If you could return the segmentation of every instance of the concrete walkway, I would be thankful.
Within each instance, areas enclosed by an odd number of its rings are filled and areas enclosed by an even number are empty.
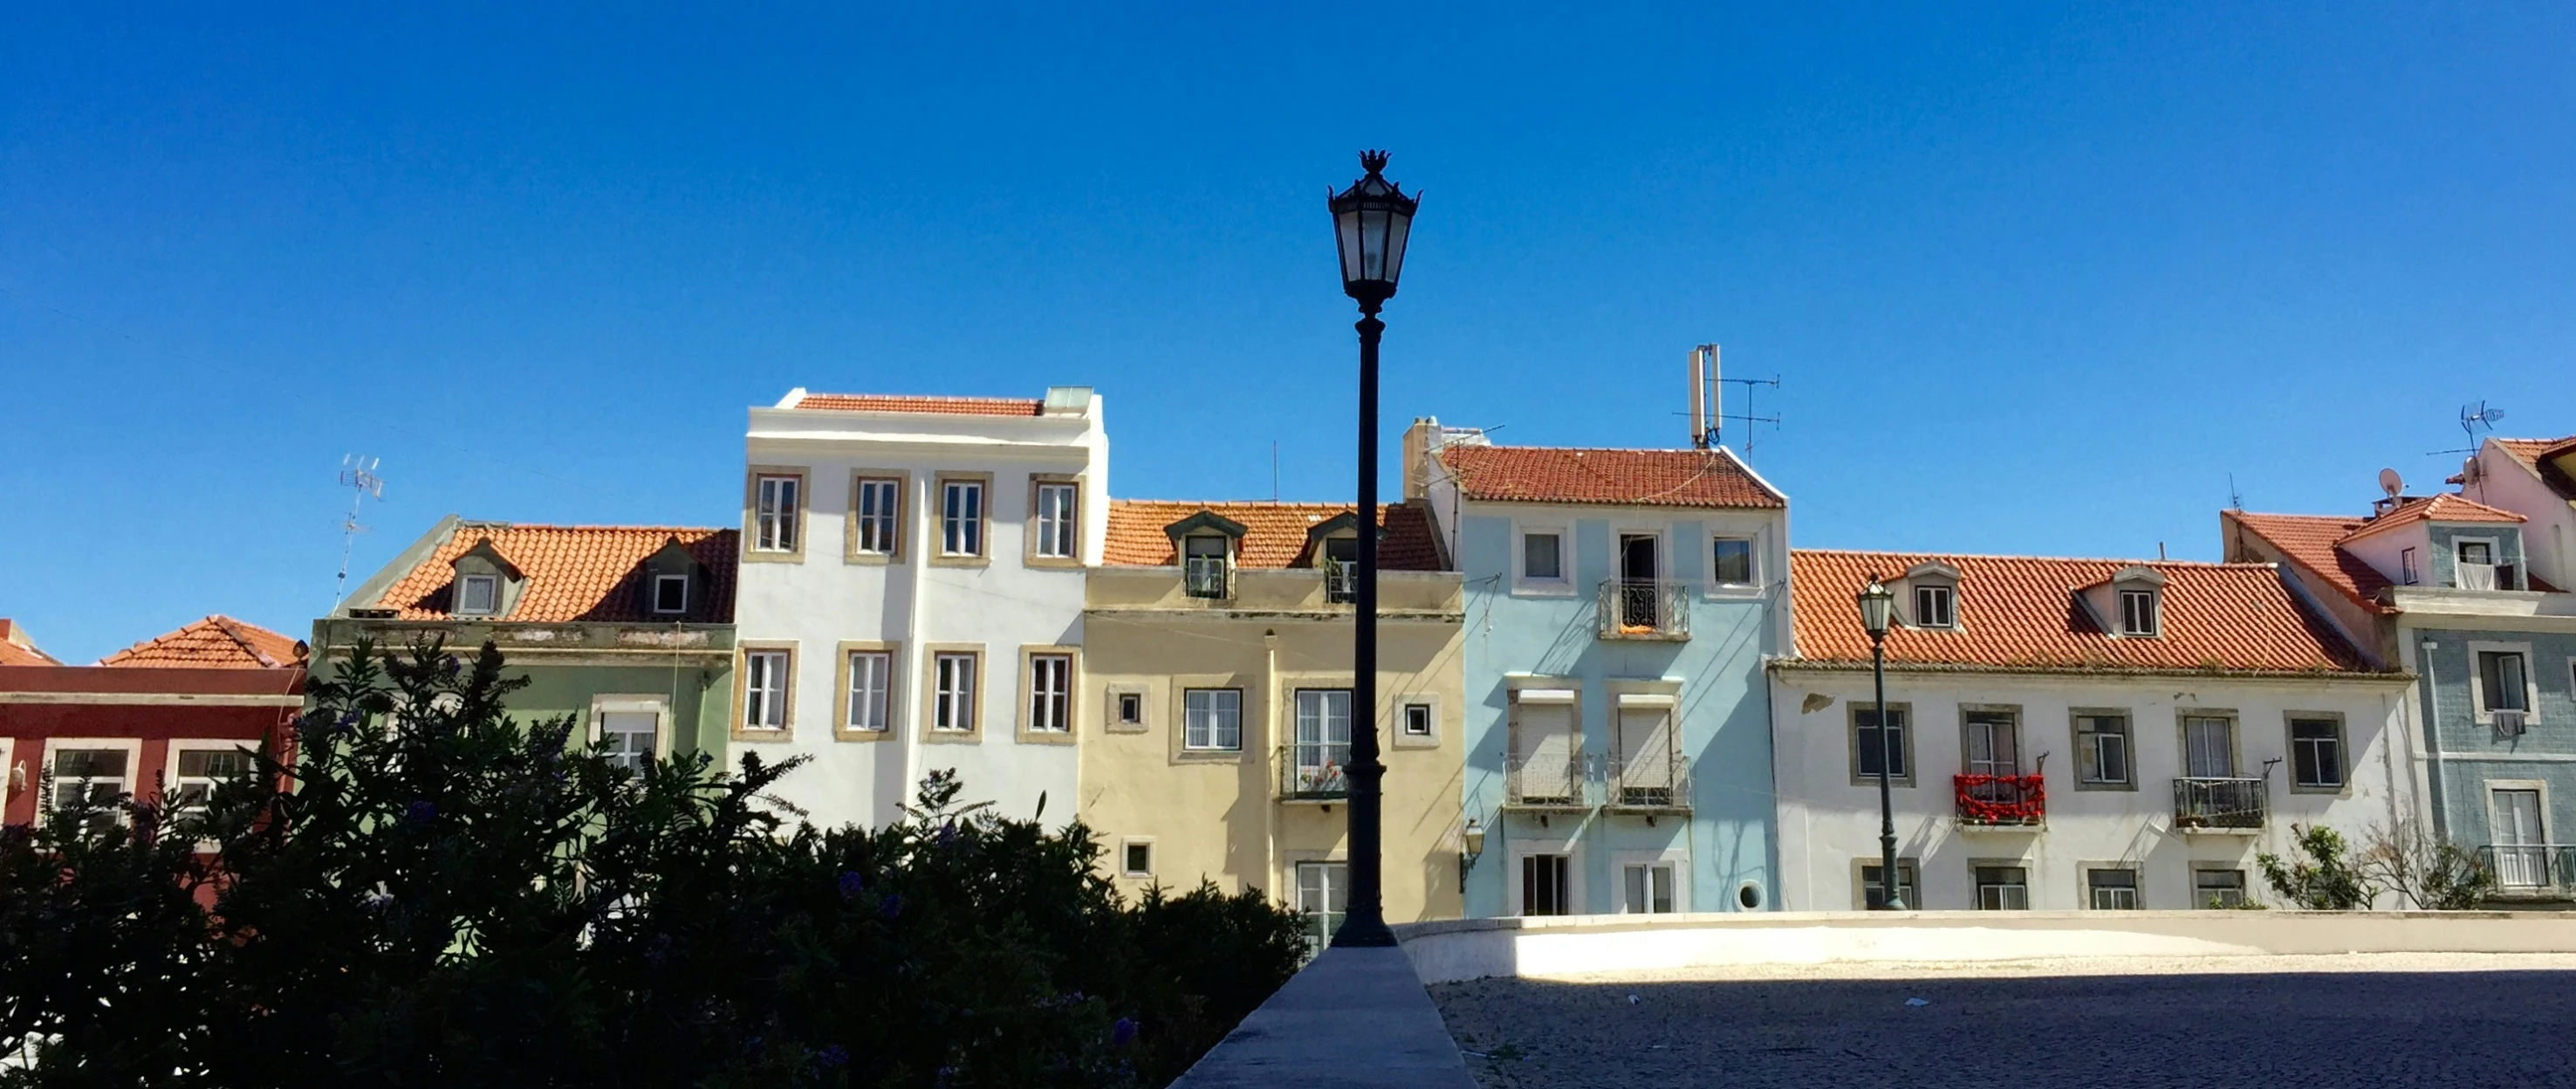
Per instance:
[[[1475,1084],[1440,1015],[1401,949],[1327,949],[1173,1085],[1175,1089],[1226,1089],[1230,1087],[1419,1087],[1423,1089],[1474,1089]]]

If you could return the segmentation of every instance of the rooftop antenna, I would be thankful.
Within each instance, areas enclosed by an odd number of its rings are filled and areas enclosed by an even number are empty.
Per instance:
[[[1768,423],[1777,428],[1780,423],[1779,415],[1759,416],[1753,408],[1753,387],[1765,386],[1778,390],[1780,378],[1762,379],[1728,378],[1721,374],[1719,345],[1703,344],[1692,349],[1690,369],[1692,378],[1691,407],[1694,446],[1703,450],[1722,444],[1724,421],[1733,420],[1744,423],[1743,455],[1750,461],[1755,443],[1755,424]],[[1744,386],[1745,412],[1730,415],[1724,409],[1723,387],[1726,382]]]
[[[2503,409],[2490,407],[2484,399],[2461,406],[2458,422],[2467,438],[2469,446],[2461,449],[2430,452],[2427,456],[2461,453],[2476,454],[2480,444],[2478,432],[2482,428],[2491,434],[2494,429],[2494,424],[2505,417]]]
[[[344,542],[343,554],[335,586],[334,611],[345,597],[345,585],[355,535],[369,529],[358,520],[362,500],[371,496],[381,501],[384,481],[376,472],[381,459],[360,455],[345,455],[338,476],[338,485],[353,489],[352,505],[343,522]]]
[[[2229,509],[2241,512],[2244,509],[2240,492],[2231,472],[2227,474],[2230,494],[2229,501]]]

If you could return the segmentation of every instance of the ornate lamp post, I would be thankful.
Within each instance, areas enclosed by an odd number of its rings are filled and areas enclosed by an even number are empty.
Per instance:
[[[1873,643],[1874,712],[1881,749],[1877,776],[1882,817],[1881,844],[1882,910],[1906,910],[1899,883],[1889,775],[1896,750],[1889,741],[1884,678],[1884,640],[1890,628],[1894,596],[1873,573],[1866,588],[1855,596],[1862,622]]]
[[[1347,832],[1350,884],[1345,921],[1331,940],[1334,946],[1392,946],[1397,943],[1383,916],[1381,849],[1383,763],[1379,759],[1376,701],[1378,566],[1378,346],[1384,326],[1377,316],[1384,302],[1396,293],[1411,219],[1419,203],[1381,175],[1389,157],[1385,151],[1366,151],[1360,157],[1366,175],[1328,200],[1335,227],[1345,292],[1358,303],[1362,316],[1356,326],[1360,337],[1357,508],[1363,530],[1357,540],[1353,687],[1354,729],[1347,773],[1350,783]]]

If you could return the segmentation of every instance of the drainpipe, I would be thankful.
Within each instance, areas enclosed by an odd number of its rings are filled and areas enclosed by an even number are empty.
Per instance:
[[[922,598],[926,587],[926,550],[932,539],[931,495],[936,473],[921,473],[920,492],[909,505],[913,523],[903,543],[916,544],[906,552],[907,592],[903,649],[905,675],[913,681],[894,685],[895,700],[904,704],[900,717],[889,707],[889,728],[895,730],[901,767],[894,800],[895,808],[888,810],[885,822],[873,824],[879,828],[896,820],[917,778],[921,739],[917,717],[928,660],[921,645]],[[990,679],[978,677],[977,691],[980,697]],[[978,707],[975,713],[980,716],[984,708]]]
[[[1278,637],[1275,630],[1264,630],[1263,639],[1265,650],[1263,718],[1263,738],[1255,751],[1265,755],[1263,780],[1259,786],[1262,814],[1264,878],[1274,895],[1281,896],[1284,902],[1294,904],[1295,890],[1282,883],[1276,867],[1277,799],[1270,795],[1281,771],[1275,762],[1277,758],[1275,740],[1278,735]]]
[[[2428,777],[2427,793],[2431,806],[2431,819],[2436,839],[2448,840],[2448,836],[2439,733],[2439,703],[2436,671],[2433,654],[2438,648],[2437,641],[2426,637],[2420,644],[2423,654],[2420,671],[2427,705],[2423,727],[2417,734],[2424,748]]]

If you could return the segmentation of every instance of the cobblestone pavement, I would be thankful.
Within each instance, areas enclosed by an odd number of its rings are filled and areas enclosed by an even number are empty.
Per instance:
[[[1725,979],[1660,977],[1568,982],[1505,979],[1434,986],[1430,991],[1485,1087],[1884,1086],[1914,1089],[2076,1086],[2182,1087],[2576,1086],[2576,957],[2346,957],[2166,959],[2125,973],[2117,961],[1975,966],[1895,966],[1876,969],[1769,969]]]

